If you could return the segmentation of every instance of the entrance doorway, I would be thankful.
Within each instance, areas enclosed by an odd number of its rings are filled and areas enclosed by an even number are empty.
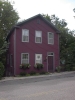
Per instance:
[[[54,70],[54,53],[50,52],[48,54],[48,70],[49,72],[53,72]]]

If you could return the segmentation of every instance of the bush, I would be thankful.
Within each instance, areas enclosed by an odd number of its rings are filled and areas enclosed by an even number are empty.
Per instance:
[[[69,64],[68,63],[65,67],[66,72],[67,71],[70,71],[71,69]]]
[[[41,72],[39,73],[41,74],[45,74],[47,73],[43,71]]]
[[[57,66],[59,67],[56,67],[56,71],[59,72],[61,71],[61,66]]]
[[[20,72],[20,76],[26,76],[26,72]]]
[[[30,68],[30,64],[21,64],[20,67],[21,69],[25,69]]]
[[[4,74],[5,68],[4,70],[4,66],[2,62],[0,62],[0,80]]]
[[[43,68],[43,64],[39,64],[39,63],[34,66],[34,67],[38,69],[42,69]]]
[[[73,67],[72,70],[75,71],[75,67]]]
[[[35,75],[37,73],[35,71],[31,71],[30,74],[31,75]]]

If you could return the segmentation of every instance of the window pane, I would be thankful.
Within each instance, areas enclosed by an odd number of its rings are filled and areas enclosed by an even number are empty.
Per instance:
[[[23,29],[22,32],[22,41],[28,42],[29,40],[29,30]]]
[[[29,63],[29,55],[27,54],[22,54],[21,62],[22,64],[26,64]]]
[[[42,63],[42,54],[36,54],[36,63]]]
[[[48,42],[49,44],[53,44],[54,42],[54,34],[50,32],[48,32]]]
[[[22,58],[22,64],[28,64],[29,63],[28,60],[23,60]]]
[[[29,30],[23,30],[23,34],[24,36],[28,36],[29,34]]]
[[[53,39],[49,39],[49,43],[53,44]]]
[[[53,38],[53,33],[49,33],[49,38]]]
[[[40,31],[36,31],[36,37],[41,37],[41,32]]]
[[[23,41],[28,41],[28,36],[23,36]]]
[[[42,32],[40,31],[36,31],[36,36],[35,34],[36,38],[36,42],[38,43],[41,43],[42,41]]]
[[[41,38],[40,37],[36,37],[36,42],[41,42]]]
[[[36,60],[36,65],[37,63],[42,64],[42,61],[40,60]]]
[[[28,54],[23,54],[22,57],[22,59],[28,59]]]

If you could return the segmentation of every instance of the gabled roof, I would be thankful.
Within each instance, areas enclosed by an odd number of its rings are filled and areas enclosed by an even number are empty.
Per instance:
[[[58,33],[60,33],[58,29],[51,23],[47,20],[40,14],[39,14],[37,15],[36,15],[28,19],[18,23],[13,27],[12,28],[9,33],[6,39],[7,40],[14,30],[15,28],[19,28],[21,25],[25,24],[30,21],[38,17],[40,18],[45,22],[51,27]]]

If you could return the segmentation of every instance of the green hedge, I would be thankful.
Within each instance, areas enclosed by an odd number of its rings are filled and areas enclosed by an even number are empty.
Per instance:
[[[2,62],[0,62],[0,80],[4,74],[5,68],[4,70],[4,66]]]

